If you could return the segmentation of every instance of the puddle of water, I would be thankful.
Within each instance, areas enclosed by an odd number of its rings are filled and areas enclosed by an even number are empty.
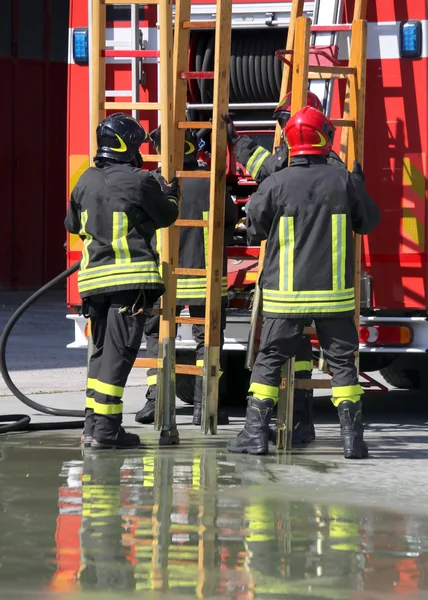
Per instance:
[[[290,598],[380,600],[395,598],[428,598],[428,517],[404,514],[325,499],[311,484],[291,498],[279,476],[284,468],[267,459],[231,456],[212,445],[157,450],[153,447],[142,454],[106,453],[80,455],[65,445],[54,449],[34,445],[8,448],[0,461],[0,491],[2,534],[0,540],[0,596],[6,598],[54,597],[111,599],[131,597],[183,600],[196,598],[246,600]],[[318,476],[322,478],[327,467],[320,464]],[[299,468],[315,468],[302,462]]]

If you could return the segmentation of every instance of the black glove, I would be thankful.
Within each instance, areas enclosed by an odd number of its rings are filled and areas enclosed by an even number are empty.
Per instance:
[[[180,195],[180,187],[178,179],[174,177],[169,184],[164,177],[163,177],[159,171],[154,171],[153,174],[154,177],[158,182],[163,192],[170,198],[174,198],[178,202]]]
[[[161,133],[160,126],[159,127],[151,132],[150,132],[149,136],[152,143],[157,153],[160,154],[160,137]]]
[[[231,146],[235,146],[237,142],[239,137],[236,131],[235,126],[233,121],[228,114],[223,114],[222,116],[227,125],[227,136],[228,142]]]
[[[363,171],[361,165],[358,161],[354,160],[352,174],[357,176],[364,181],[365,179]]]

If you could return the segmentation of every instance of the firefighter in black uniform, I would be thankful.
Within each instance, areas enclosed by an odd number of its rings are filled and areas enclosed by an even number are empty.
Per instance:
[[[179,268],[206,269],[208,246],[208,227],[180,227]],[[181,219],[208,220],[210,199],[210,180],[202,178],[185,178],[182,183]],[[205,317],[205,312],[207,281],[205,276],[178,276],[177,285],[177,314],[179,314],[184,306],[188,304],[191,317]],[[223,346],[226,322],[227,270],[226,247],[232,243],[237,218],[236,209],[230,194],[226,191],[225,204],[225,219],[222,296],[223,296],[221,346]],[[157,376],[157,369],[148,369],[148,390],[146,395],[147,403],[136,415],[136,421],[140,423],[154,423]],[[146,321],[145,332],[147,343],[147,357],[158,357],[159,317],[154,315]],[[185,140],[184,166],[186,170],[200,170],[197,159],[198,142],[193,132],[187,130]],[[203,367],[205,342],[203,325],[192,325],[192,331],[196,346],[196,364]],[[193,424],[201,425],[202,389],[202,378],[197,376],[194,392],[194,403]],[[160,129],[150,133],[157,152],[160,152]],[[228,416],[219,410],[218,417],[218,424],[228,424]],[[224,385],[220,378],[220,394],[224,394]],[[160,236],[158,236],[157,247],[159,251]]]
[[[363,458],[367,456],[367,448],[363,439],[361,389],[355,364],[355,355],[359,341],[353,318],[355,310],[353,232],[366,235],[378,225],[380,218],[379,210],[366,191],[361,166],[356,162],[353,173],[332,167],[327,161],[334,135],[334,128],[329,119],[313,107],[304,107],[288,121],[285,132],[291,156],[290,167],[275,174],[262,183],[247,205],[247,229],[252,242],[258,243],[267,238],[267,248],[262,278],[264,320],[260,348],[252,371],[245,428],[228,445],[229,452],[268,453],[269,419],[277,399],[281,368],[284,362],[295,354],[305,326],[315,321],[317,335],[332,373],[332,401],[338,410],[345,458]]]
[[[236,159],[244,165],[254,180],[259,184],[270,175],[288,166],[288,149],[287,144],[283,143],[275,149],[273,154],[263,147],[258,145],[248,136],[237,134],[233,122],[228,115],[223,116],[227,123],[228,143],[233,149]],[[296,446],[309,443],[315,439],[315,430],[312,417],[313,407],[313,390],[296,390],[294,395],[293,433],[292,440],[293,445]],[[296,353],[295,368],[295,378],[311,378],[313,365],[312,358],[312,345],[308,336],[303,336]],[[282,130],[282,138],[284,129],[291,115],[291,91],[282,100],[274,111],[273,118],[279,122]],[[307,105],[323,112],[322,104],[314,93],[307,91]],[[328,159],[329,164],[339,167],[344,168],[344,164],[332,150]],[[276,432],[271,427],[272,441],[276,436]]]
[[[65,226],[68,231],[79,235],[84,242],[78,280],[78,289],[83,302],[83,311],[90,319],[94,350],[89,364],[86,397],[85,426],[82,438],[84,445],[94,448],[130,448],[139,446],[140,440],[137,435],[126,433],[122,427],[122,398],[124,387],[140,346],[146,317],[165,289],[158,267],[158,256],[149,243],[156,229],[169,226],[177,219],[180,189],[176,178],[169,185],[159,173],[145,173],[141,170],[142,158],[139,152],[140,145],[148,139],[148,135],[138,122],[128,115],[116,113],[103,120],[97,128],[97,152],[94,167],[87,169],[77,183],[71,195]]]

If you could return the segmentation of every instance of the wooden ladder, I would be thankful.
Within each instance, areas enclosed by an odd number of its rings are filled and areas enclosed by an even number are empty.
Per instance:
[[[162,120],[162,135],[167,137],[167,146],[162,138],[162,173],[169,180],[175,175],[179,178],[210,178],[210,207],[208,220],[184,220],[179,218],[174,225],[162,231],[162,275],[165,282],[166,291],[161,300],[159,347],[159,359],[137,359],[136,366],[158,368],[158,377],[155,428],[161,430],[160,444],[173,444],[179,441],[175,412],[175,373],[203,376],[202,433],[217,433],[218,393],[218,384],[220,369],[220,350],[225,198],[226,188],[226,154],[227,140],[226,125],[221,116],[228,111],[229,93],[232,0],[218,0],[216,4],[216,20],[191,23],[191,0],[177,0],[175,4],[174,53],[169,54],[167,80],[173,79],[173,94],[168,96],[168,120]],[[207,276],[206,318],[176,317],[177,275]],[[208,227],[208,264],[205,269],[178,268],[179,230],[180,226],[193,227]],[[205,351],[203,367],[199,366],[175,364],[175,332],[177,323],[205,325]],[[214,93],[212,122],[186,122],[187,81],[193,78],[212,78],[214,82]],[[211,171],[183,171],[185,130],[194,128],[212,129]],[[188,54],[190,30],[195,27],[215,30],[214,73],[188,72]],[[161,22],[160,33],[162,58],[162,48],[166,49],[172,34],[171,27],[163,27]],[[164,122],[173,124],[165,133]],[[172,110],[172,122],[169,117]]]

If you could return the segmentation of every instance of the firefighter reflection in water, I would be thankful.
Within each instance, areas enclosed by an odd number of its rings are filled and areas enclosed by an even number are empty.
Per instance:
[[[95,166],[85,170],[73,190],[65,222],[66,229],[71,233],[78,234],[83,241],[83,249],[78,279],[78,289],[83,302],[83,314],[89,316],[94,348],[89,364],[86,397],[85,424],[82,440],[85,446],[96,448],[133,448],[140,444],[139,437],[122,429],[122,397],[127,379],[140,347],[146,316],[150,315],[153,305],[163,293],[165,288],[159,272],[159,260],[149,242],[157,229],[171,225],[178,216],[179,185],[176,179],[169,183],[157,172],[145,173],[141,170],[142,158],[138,147],[148,140],[148,135],[138,122],[128,115],[115,113],[102,121],[97,129],[98,150],[95,159]]]
[[[295,355],[305,327],[315,321],[317,335],[332,373],[332,400],[338,411],[345,458],[364,459],[368,453],[363,437],[361,390],[354,358],[359,340],[354,321],[355,304],[353,232],[366,235],[379,224],[380,211],[366,191],[361,166],[355,162],[353,173],[332,167],[328,162],[334,135],[334,125],[321,111],[306,105],[287,122],[285,133],[290,153],[290,167],[274,174],[263,182],[247,204],[247,230],[250,238],[255,244],[267,239],[267,249],[261,281],[263,293],[263,326],[259,351],[252,372],[245,427],[239,435],[228,443],[228,452],[260,454],[268,454],[269,421],[278,398],[281,366]]]
[[[255,485],[258,480],[266,481],[279,472],[268,473],[269,464],[254,458],[249,471],[247,460],[236,458],[234,463],[221,461],[222,452],[211,449],[195,448],[180,457],[148,451],[143,457],[121,459],[96,453],[86,454],[83,463],[72,461],[65,464],[62,470],[67,482],[59,490],[59,514],[55,536],[57,567],[50,584],[50,590],[58,592],[99,591],[155,591],[179,593],[187,597],[250,600],[254,598],[282,598],[286,592],[300,598],[312,596],[317,585],[321,596],[332,597],[333,590],[370,590],[406,596],[414,590],[427,590],[426,521],[422,518],[388,514],[387,518],[369,509],[271,498],[268,488]],[[385,522],[392,536],[385,548]]]
[[[207,265],[208,239],[208,227],[180,227],[179,268],[205,269]],[[185,178],[182,183],[181,218],[191,220],[208,220],[210,203],[210,182],[208,178]],[[205,318],[205,311],[207,288],[207,276],[182,275],[177,278],[177,316],[184,306],[188,304],[191,317]],[[222,302],[221,323],[221,349],[223,346],[226,321],[227,284],[227,270],[226,247],[232,243],[237,217],[236,208],[230,195],[226,190],[225,203],[225,219],[224,228]],[[136,415],[136,421],[145,424],[154,423],[157,383],[157,369],[148,369],[148,390],[146,395],[147,401],[145,405]],[[186,130],[185,139],[184,166],[187,171],[207,170],[198,166],[197,154],[198,150],[198,140],[192,131]],[[147,340],[147,357],[158,358],[159,330],[160,316],[154,315],[146,321],[145,332]],[[192,331],[196,346],[196,366],[203,366],[205,344],[204,325],[192,325]],[[194,393],[193,425],[201,425],[202,393],[202,377],[196,377]],[[222,375],[223,371],[223,352],[220,356],[221,369],[219,386],[220,404],[225,395],[225,388]],[[157,152],[160,153],[160,128],[150,134]],[[218,424],[228,424],[229,420],[226,414],[220,411],[218,415]],[[161,252],[161,234],[158,230],[156,239],[157,252]]]
[[[237,134],[232,119],[227,115],[223,115],[227,124],[228,142],[233,149],[236,160],[244,165],[251,177],[259,184],[274,173],[288,167],[289,153],[284,137],[284,129],[291,116],[291,91],[282,100],[274,111],[273,118],[278,121],[282,129],[281,136],[284,143],[277,147],[273,154],[263,147],[256,144],[249,136]],[[315,430],[312,417],[313,409],[313,390],[301,390],[295,389],[294,396],[293,431],[292,440],[293,446],[307,444],[315,439]],[[295,377],[304,379],[311,378],[313,365],[312,358],[312,348],[309,336],[303,336],[299,342],[296,352],[295,369]],[[307,105],[323,112],[323,107],[317,96],[308,90],[307,97]],[[345,165],[334,151],[330,150],[327,163],[333,166],[344,169]],[[273,442],[275,437],[274,430],[270,430]]]

